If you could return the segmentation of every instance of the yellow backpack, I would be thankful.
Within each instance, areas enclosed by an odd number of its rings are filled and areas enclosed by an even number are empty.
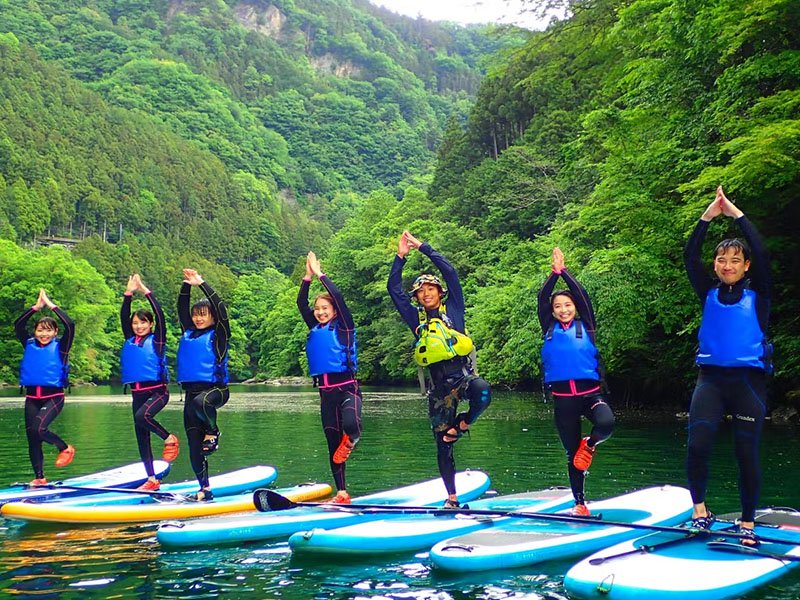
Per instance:
[[[418,338],[415,345],[414,354],[415,362],[421,366],[426,366],[454,358],[458,356],[468,356],[474,351],[474,344],[470,337],[447,326],[441,318],[428,318],[424,309],[420,308],[419,312],[420,324],[416,331]],[[445,313],[445,307],[443,304],[440,309],[440,313]]]

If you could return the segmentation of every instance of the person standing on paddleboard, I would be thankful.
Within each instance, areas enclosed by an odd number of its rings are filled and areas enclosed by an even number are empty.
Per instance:
[[[168,432],[154,417],[169,403],[168,376],[166,361],[166,326],[163,312],[159,303],[152,292],[143,283],[138,273],[129,277],[120,312],[121,327],[125,340],[121,353],[121,379],[123,384],[131,386],[135,433],[140,456],[149,478],[137,489],[155,491],[161,487],[155,475],[150,436],[151,432],[164,440],[162,459],[168,462],[174,461],[179,451],[178,437]],[[132,297],[139,290],[148,301],[152,310],[138,309],[131,315]]]
[[[398,248],[388,279],[388,292],[402,318],[416,336],[414,356],[418,366],[428,368],[427,396],[429,416],[437,448],[438,467],[448,495],[444,507],[449,508],[459,507],[455,485],[454,445],[486,409],[491,401],[490,385],[475,373],[472,357],[474,349],[472,341],[466,334],[464,317],[465,307],[462,288],[456,271],[444,256],[405,230],[400,238]],[[417,249],[430,259],[443,276],[445,285],[434,274],[424,273],[415,279],[409,294],[403,290],[402,273],[410,248]],[[468,399],[469,411],[456,413],[461,399]]]
[[[212,287],[193,269],[183,269],[184,280],[178,298],[178,315],[183,332],[179,344],[177,359],[178,380],[185,392],[184,423],[188,442],[191,465],[200,485],[200,489],[196,496],[199,501],[213,500],[213,493],[210,488],[207,457],[218,449],[220,433],[217,423],[217,411],[229,400],[228,377],[228,345],[230,337],[230,325],[226,306]],[[199,287],[206,297],[190,307],[191,290],[193,286]]]
[[[356,379],[357,365],[357,353],[355,325],[351,314],[339,290],[322,271],[319,260],[313,252],[309,252],[306,261],[306,275],[302,280],[297,299],[297,306],[309,330],[306,345],[309,373],[314,379],[314,384],[319,387],[321,419],[328,446],[331,470],[337,491],[331,503],[350,504],[351,498],[347,490],[344,465],[361,436],[361,419],[362,399],[359,384]],[[317,277],[327,292],[317,296],[312,309],[309,305],[309,290],[313,275]]]
[[[724,414],[732,415],[736,458],[739,469],[739,485],[742,510],[740,524],[743,545],[755,546],[759,543],[753,531],[756,510],[759,498],[761,476],[759,446],[766,409],[768,375],[772,372],[772,347],[766,336],[770,311],[772,280],[767,251],[755,227],[738,207],[725,196],[723,188],[718,186],[715,198],[702,215],[687,243],[684,253],[684,260],[689,280],[703,307],[696,363],[700,370],[689,410],[687,465],[688,482],[694,505],[692,527],[708,529],[716,519],[705,505],[709,469],[708,464],[714,438]],[[743,232],[746,242],[736,239],[725,239],[715,248],[713,266],[715,279],[709,278],[701,259],[702,245],[711,221],[721,215],[731,217]]]
[[[575,502],[572,512],[573,516],[591,516],[585,503],[584,486],[586,473],[590,466],[598,444],[609,438],[613,432],[614,415],[608,404],[599,352],[595,344],[596,319],[591,302],[586,291],[566,268],[562,251],[557,246],[552,252],[552,271],[538,295],[538,317],[545,338],[541,352],[545,392],[553,400],[555,423],[563,446],[567,454],[569,479]],[[593,425],[589,437],[581,435],[581,416],[585,416]],[[566,284],[569,290],[553,291],[560,276]]]
[[[47,481],[44,474],[42,445],[45,441],[60,450],[55,462],[55,467],[64,467],[70,464],[74,458],[75,448],[47,428],[63,409],[65,401],[64,388],[68,386],[69,354],[74,338],[74,324],[64,311],[52,302],[44,289],[40,289],[37,302],[15,321],[15,332],[24,349],[20,367],[20,385],[26,388],[24,411],[29,454],[35,477],[30,485],[46,485]],[[58,337],[59,331],[58,322],[51,317],[41,317],[36,321],[32,338],[27,332],[28,319],[46,306],[51,310],[61,322],[64,329],[62,336]]]

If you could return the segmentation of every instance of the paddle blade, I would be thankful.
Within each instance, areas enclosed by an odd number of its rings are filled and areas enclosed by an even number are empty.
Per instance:
[[[256,509],[261,512],[280,511],[290,509],[299,506],[295,502],[276,492],[266,489],[257,489],[254,493],[253,499]]]

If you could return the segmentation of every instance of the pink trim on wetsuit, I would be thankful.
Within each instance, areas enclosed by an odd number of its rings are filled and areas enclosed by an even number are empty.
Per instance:
[[[319,386],[319,389],[324,390],[334,389],[340,387],[353,383],[357,383],[355,379],[352,379],[337,383],[333,384],[328,384],[328,374],[326,373],[320,376],[322,379],[322,385]]]

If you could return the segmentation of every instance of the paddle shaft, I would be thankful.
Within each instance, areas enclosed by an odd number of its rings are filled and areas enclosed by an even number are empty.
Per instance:
[[[730,552],[736,552],[752,556],[764,557],[786,562],[795,562],[800,561],[800,556],[795,555],[791,555],[769,552],[756,547],[748,547],[741,544],[735,544],[717,540],[706,543],[707,547],[714,550]],[[792,542],[783,542],[787,544]],[[763,538],[758,538],[763,541]]]
[[[166,491],[158,491],[131,489],[125,488],[107,487],[75,486],[56,483],[50,483],[42,485],[38,485],[22,484],[31,489],[49,489],[82,490],[95,492],[114,493],[124,493],[144,495],[149,495],[155,497],[166,497],[178,500],[187,498],[182,494]]]
[[[265,491],[270,509],[277,511],[300,507],[322,507],[334,510],[381,512],[405,514],[461,514],[479,516],[490,516],[518,518],[573,523],[671,533],[708,535],[713,534],[731,538],[742,538],[744,535],[734,532],[714,531],[702,529],[623,522],[547,513],[506,511],[485,509],[454,508],[369,504],[342,504],[307,502],[295,502],[271,490],[256,490],[254,497]],[[787,543],[787,541],[758,536],[763,541]],[[263,503],[259,498],[255,503],[258,510],[264,512]]]

